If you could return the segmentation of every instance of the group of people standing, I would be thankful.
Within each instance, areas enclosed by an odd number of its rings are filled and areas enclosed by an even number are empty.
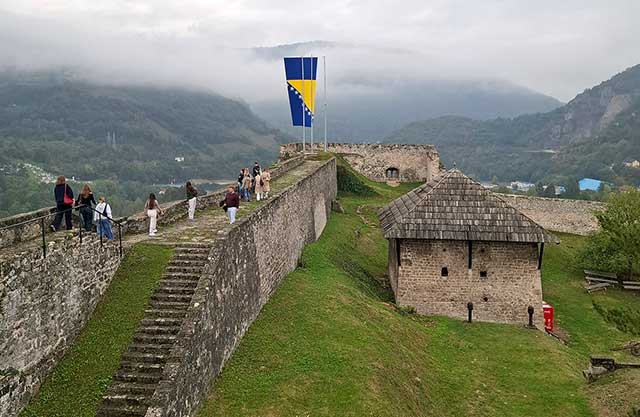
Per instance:
[[[58,176],[54,190],[54,195],[56,203],[56,213],[52,222],[49,228],[54,232],[60,229],[63,217],[64,217],[66,229],[71,230],[73,226],[72,223],[72,211],[74,207],[79,213],[81,221],[81,226],[86,232],[91,232],[95,223],[96,227],[96,233],[108,240],[112,240],[113,238],[110,221],[112,217],[111,207],[105,200],[103,196],[99,197],[97,203],[89,185],[85,184],[75,200],[72,188],[67,184],[65,176]]]
[[[52,231],[57,231],[60,227],[64,216],[67,231],[72,229],[72,211],[74,207],[79,211],[82,226],[89,233],[95,224],[97,234],[109,240],[113,238],[111,227],[112,214],[111,207],[102,196],[96,201],[89,185],[85,183],[81,192],[75,200],[73,191],[67,183],[64,176],[59,176],[54,189],[56,205],[56,213],[53,221],[50,226]],[[271,176],[268,169],[262,170],[257,160],[251,171],[247,168],[242,169],[238,178],[236,187],[230,185],[224,198],[219,205],[226,211],[230,224],[234,223],[241,199],[250,202],[252,192],[257,201],[269,198]],[[149,237],[157,236],[157,221],[163,212],[154,193],[150,193],[144,207],[144,213],[149,219]],[[189,221],[193,221],[197,204],[198,191],[189,180],[185,186],[187,205],[187,212]]]
[[[267,198],[270,191],[270,185],[271,177],[268,169],[262,170],[258,162],[256,161],[251,172],[248,168],[241,169],[238,177],[236,190],[244,201],[249,202],[252,193],[255,193],[256,201]]]

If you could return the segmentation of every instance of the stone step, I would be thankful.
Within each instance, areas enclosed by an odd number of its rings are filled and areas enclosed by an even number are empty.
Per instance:
[[[162,282],[156,290],[156,294],[168,294],[185,295],[192,296],[195,291],[195,287],[191,286],[192,287],[186,286],[176,286],[166,285]]]
[[[141,327],[155,326],[162,327],[169,326],[180,327],[182,323],[182,318],[144,318],[141,322]]]
[[[138,329],[137,333],[144,334],[167,335],[174,335],[178,333],[180,329],[180,326],[171,325],[171,326],[144,325],[141,325]]]
[[[165,345],[169,344],[173,345],[176,340],[176,336],[169,334],[152,334],[141,332],[136,332],[133,337],[133,342],[136,344],[152,344]]]
[[[122,370],[118,370],[114,376],[113,380],[117,382],[139,383],[142,384],[157,384],[161,378],[161,373],[150,373],[135,371]]]
[[[193,294],[173,294],[160,291],[156,290],[150,297],[152,301],[173,302],[190,303]]]
[[[96,417],[142,417],[146,414],[148,407],[146,406],[132,406],[126,407],[112,406],[106,405],[100,407],[97,412]]]
[[[200,266],[195,267],[193,266],[171,266],[171,265],[166,267],[165,271],[167,274],[178,273],[186,273],[194,275],[200,275],[202,271],[203,268]]]
[[[196,267],[203,268],[206,263],[206,259],[198,260],[189,260],[175,259],[175,258],[169,261],[168,266],[171,267]]]
[[[173,310],[171,311],[180,310],[187,310],[191,302],[172,301],[168,301],[156,300],[151,299],[149,303],[150,309],[157,310]]]
[[[103,404],[107,407],[119,408],[123,408],[143,406],[148,407],[150,400],[148,396],[140,394],[107,394],[103,396]]]
[[[164,364],[149,363],[143,362],[131,362],[123,360],[121,361],[119,370],[126,372],[135,372],[145,374],[156,374],[161,375],[164,365]]]
[[[130,352],[125,352],[122,356],[122,361],[142,363],[165,364],[168,358],[168,354],[158,353],[150,353],[132,352],[128,351]]]
[[[140,353],[161,354],[168,355],[174,345],[170,343],[163,344],[151,343],[133,343],[127,348],[127,353]]]
[[[154,393],[157,387],[157,384],[149,384],[133,382],[114,382],[107,388],[106,394],[127,394],[144,395],[150,398]]]
[[[166,278],[168,279],[162,279],[159,283],[161,287],[182,287],[195,289],[198,285],[198,281],[196,280],[183,280],[179,279],[175,280]]]
[[[175,260],[183,261],[187,261],[206,262],[208,259],[208,252],[194,253],[187,252],[187,253],[175,253],[172,259]]]
[[[174,310],[166,308],[162,309],[149,308],[145,310],[144,318],[177,318],[181,319],[185,317],[187,311],[183,310]]]
[[[164,274],[162,279],[173,280],[195,281],[195,282],[199,281],[201,273],[195,274],[191,273],[173,272],[169,272],[171,273],[166,273]]]
[[[211,244],[210,243],[192,242],[180,242],[177,246],[176,244],[176,249],[181,249],[206,248],[210,248]]]

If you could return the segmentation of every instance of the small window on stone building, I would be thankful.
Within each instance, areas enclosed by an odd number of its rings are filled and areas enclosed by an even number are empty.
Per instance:
[[[487,271],[480,271],[480,277],[483,278],[487,278]]]
[[[385,174],[387,179],[390,180],[397,180],[399,177],[399,170],[396,168],[391,167],[387,169]]]
[[[448,277],[448,269],[447,267],[443,267],[441,270],[441,276],[444,277]]]

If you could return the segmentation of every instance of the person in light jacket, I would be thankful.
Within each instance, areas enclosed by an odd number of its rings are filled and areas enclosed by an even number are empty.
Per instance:
[[[54,194],[56,205],[56,213],[53,221],[50,227],[53,232],[57,231],[60,228],[63,216],[65,217],[66,230],[71,230],[73,226],[72,223],[72,209],[74,198],[73,190],[66,184],[66,180],[64,176],[59,176],[56,181],[56,184],[54,190]]]
[[[262,172],[261,177],[264,184],[263,187],[263,196],[265,199],[269,198],[270,186],[270,182],[271,178],[270,173],[268,169],[266,169]]]
[[[108,240],[112,240],[113,238],[110,220],[112,216],[111,206],[107,203],[102,195],[98,200],[98,203],[95,209],[94,216],[94,221],[96,224],[96,231],[98,235],[104,237]]]
[[[254,177],[255,183],[255,187],[256,201],[260,201],[262,197],[264,186],[264,181],[263,181],[261,173],[257,173],[259,174]]]
[[[194,220],[194,218],[196,207],[198,191],[192,184],[191,181],[187,181],[186,186],[186,193],[188,205],[188,220]]]
[[[244,177],[242,182],[241,193],[241,197],[247,202],[251,201],[250,200],[251,191],[252,183],[252,179],[250,175],[249,174],[249,169],[247,168],[244,173]]]
[[[163,213],[157,201],[156,197],[154,193],[150,193],[149,197],[145,204],[145,214],[150,218],[149,225],[149,236],[152,237],[156,236],[157,230],[157,218]]]

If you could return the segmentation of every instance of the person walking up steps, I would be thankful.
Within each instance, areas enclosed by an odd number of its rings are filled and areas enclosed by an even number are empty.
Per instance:
[[[263,173],[261,174],[261,178],[263,182],[263,195],[264,199],[268,199],[269,198],[270,186],[270,179],[271,181],[270,173],[268,169],[265,169]]]
[[[149,236],[152,237],[156,236],[157,230],[157,218],[163,213],[157,201],[154,193],[150,193],[149,198],[145,204],[145,214],[150,218],[149,225]]]
[[[94,216],[94,220],[96,224],[96,231],[98,235],[104,237],[108,240],[112,240],[113,238],[111,226],[109,218],[112,218],[112,213],[110,205],[106,203],[105,198],[101,196],[95,209]]]
[[[191,181],[187,181],[186,186],[186,193],[188,204],[188,220],[194,220],[194,218],[196,207],[198,191],[192,184]]]
[[[76,200],[76,205],[80,205],[79,212],[82,219],[83,224],[86,231],[91,231],[94,217],[93,214],[92,206],[97,204],[94,198],[94,196],[88,184],[84,184],[82,190],[78,196]]]
[[[224,203],[224,207],[226,207],[226,211],[229,219],[230,224],[234,224],[237,211],[239,207],[239,197],[232,186],[228,186],[227,193],[225,197]]]
[[[64,176],[59,176],[56,181],[56,184],[54,190],[54,195],[56,203],[56,213],[53,221],[50,226],[51,230],[55,232],[60,228],[63,216],[64,216],[67,231],[72,229],[72,215],[71,211],[74,200],[73,190],[66,184],[66,180]]]
[[[255,187],[256,201],[260,201],[262,197],[264,184],[262,177],[260,173],[259,173],[254,177],[255,183]]]

